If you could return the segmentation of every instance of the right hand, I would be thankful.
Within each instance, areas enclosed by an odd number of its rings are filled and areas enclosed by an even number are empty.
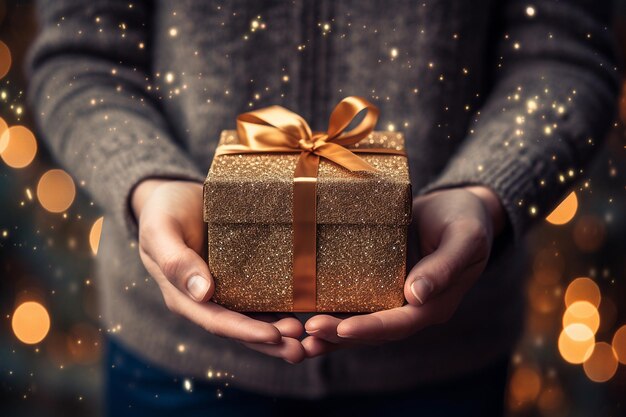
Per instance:
[[[199,254],[203,251],[206,233],[202,217],[203,189],[201,184],[189,181],[146,179],[136,186],[131,198],[131,205],[139,225],[139,252],[144,266],[160,287],[165,302],[169,310],[186,318],[212,334],[236,340],[255,350],[271,356],[279,357],[291,363],[301,362],[305,356],[304,349],[299,339],[304,333],[303,325],[294,317],[283,315],[257,315],[253,317],[232,311],[210,301],[215,287],[206,262]]]

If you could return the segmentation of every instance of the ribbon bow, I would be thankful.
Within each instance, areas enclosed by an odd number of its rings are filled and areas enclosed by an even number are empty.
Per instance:
[[[272,106],[241,114],[237,118],[237,130],[240,144],[221,145],[216,151],[216,155],[250,153],[282,153],[303,152],[299,165],[313,165],[314,161],[306,162],[308,153],[327,159],[351,171],[363,171],[376,172],[375,168],[346,147],[356,144],[372,132],[378,119],[379,111],[377,107],[362,97],[350,96],[342,100],[334,109],[330,117],[327,132],[313,132],[307,122],[299,115],[281,106]],[[368,110],[364,118],[354,129],[344,132],[356,116],[364,110]],[[305,172],[310,174],[310,169],[302,167]]]
[[[332,111],[327,132],[313,132],[308,124],[301,116],[280,106],[272,106],[241,114],[237,118],[238,144],[225,144],[218,146],[215,156],[258,153],[300,153],[294,174],[293,199],[293,265],[292,280],[293,300],[292,311],[305,312],[316,312],[316,295],[317,225],[316,221],[317,179],[320,158],[324,158],[352,172],[365,171],[370,173],[378,170],[355,153],[389,154],[406,156],[403,151],[384,148],[350,149],[346,148],[357,143],[372,133],[378,119],[379,111],[377,107],[362,97],[350,96],[342,100]],[[366,109],[367,111],[362,121],[350,131],[344,132],[357,115]]]

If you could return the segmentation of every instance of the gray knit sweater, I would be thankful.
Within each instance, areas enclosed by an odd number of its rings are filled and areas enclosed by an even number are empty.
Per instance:
[[[448,379],[479,368],[511,352],[522,322],[523,249],[511,244],[552,208],[577,179],[585,175],[584,166],[601,142],[612,117],[617,90],[615,65],[608,27],[610,1],[575,0],[534,1],[500,0],[345,1],[55,0],[40,4],[42,29],[30,56],[30,98],[43,138],[57,158],[105,211],[104,231],[97,260],[104,327],[129,348],[161,366],[185,375],[206,377],[208,370],[227,372],[231,384],[261,392],[308,398],[343,392],[388,391]],[[484,184],[497,192],[509,216],[509,236],[499,243],[488,269],[448,323],[425,330],[405,340],[380,346],[341,351],[294,366],[246,349],[238,343],[212,336],[167,310],[156,285],[141,264],[135,242],[136,227],[129,213],[128,196],[135,185],[146,177],[171,177],[202,181],[209,167],[221,129],[233,128],[237,113],[277,103],[302,114],[315,129],[324,129],[332,106],[347,95],[362,95],[381,107],[381,130],[391,125],[406,133],[413,189],[419,191],[470,184]]]

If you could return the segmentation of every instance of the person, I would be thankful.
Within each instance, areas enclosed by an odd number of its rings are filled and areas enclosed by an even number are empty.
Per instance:
[[[580,177],[611,123],[617,94],[617,76],[609,26],[610,2],[572,1],[437,1],[405,2],[363,1],[237,1],[57,0],[40,2],[41,30],[31,52],[29,98],[44,141],[104,211],[105,219],[97,265],[104,334],[107,339],[107,403],[110,415],[270,415],[291,413],[336,415],[418,411],[425,415],[501,415],[508,362],[523,324],[524,233],[548,212]],[[233,128],[237,114],[276,103],[300,113],[316,131],[324,128],[333,105],[348,95],[362,95],[381,107],[381,129],[401,129],[406,135],[414,198],[409,243],[419,248],[421,259],[412,261],[405,287],[406,306],[364,315],[244,315],[209,301],[215,285],[204,258],[205,231],[202,219],[202,184],[222,129]]]

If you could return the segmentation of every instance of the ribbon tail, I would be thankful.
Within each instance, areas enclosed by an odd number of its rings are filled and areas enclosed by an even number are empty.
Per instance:
[[[378,170],[370,164],[349,150],[340,145],[330,142],[326,142],[316,148],[314,152],[322,157],[331,161],[353,172],[377,172]]]

